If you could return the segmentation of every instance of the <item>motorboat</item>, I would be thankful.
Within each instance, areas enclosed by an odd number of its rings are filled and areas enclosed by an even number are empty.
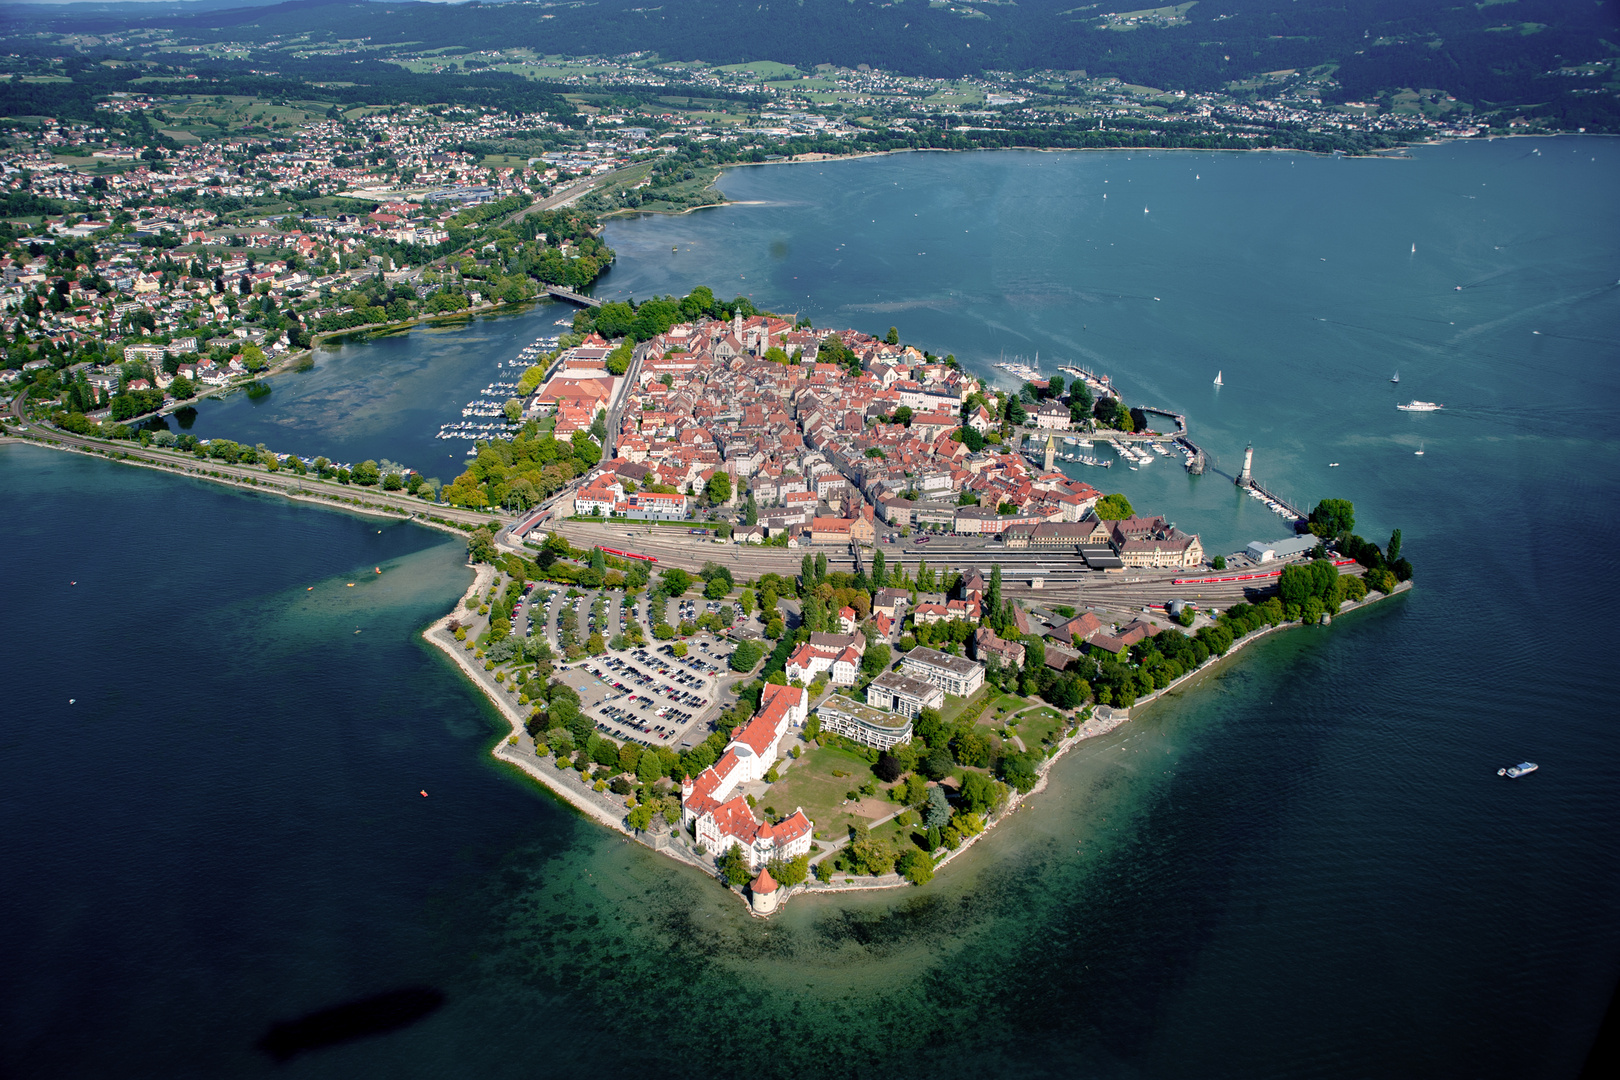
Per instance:
[[[1539,766],[1535,763],[1526,761],[1522,763],[1497,770],[1497,776],[1516,779],[1538,770]]]
[[[1444,406],[1437,403],[1421,401],[1415,399],[1404,405],[1396,405],[1397,409],[1401,411],[1419,412],[1440,411]]]

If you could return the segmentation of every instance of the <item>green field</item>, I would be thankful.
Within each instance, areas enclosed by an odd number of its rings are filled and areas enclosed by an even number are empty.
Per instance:
[[[854,805],[846,802],[847,791],[858,788],[872,777],[871,766],[859,755],[837,747],[800,744],[801,756],[766,793],[761,802],[786,815],[799,806],[814,823],[817,836],[837,840],[846,836],[849,826],[859,821],[870,821],[897,808],[885,802],[883,812],[872,817],[857,816],[853,811]],[[835,771],[844,772],[845,776],[834,776]],[[876,800],[867,799],[869,806]]]
[[[798,74],[799,70],[796,65],[764,60],[717,67],[713,70],[735,73],[751,74],[762,79],[780,79]]]

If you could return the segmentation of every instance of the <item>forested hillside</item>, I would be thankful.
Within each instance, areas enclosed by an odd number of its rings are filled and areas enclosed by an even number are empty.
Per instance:
[[[1384,89],[1438,88],[1476,105],[1534,105],[1572,126],[1583,117],[1600,126],[1617,113],[1612,83],[1581,78],[1567,70],[1579,64],[1614,60],[1620,38],[1616,1],[1508,0],[1455,4],[1445,0],[1211,0],[1138,12],[1131,20],[1109,14],[1117,5],[1054,0],[674,0],[651,6],[644,0],[444,4],[298,0],[268,7],[133,17],[127,8],[107,15],[75,8],[11,7],[4,10],[9,42],[25,46],[36,30],[105,35],[147,25],[175,42],[245,42],[280,53],[289,74],[324,58],[333,66],[368,69],[395,50],[531,48],[554,54],[616,56],[644,50],[667,59],[730,63],[772,58],[809,69],[815,64],[866,65],[903,74],[949,78],[981,72],[1046,69],[1116,75],[1126,82],[1176,90],[1216,90],[1258,73],[1332,63],[1344,99],[1369,99]]]

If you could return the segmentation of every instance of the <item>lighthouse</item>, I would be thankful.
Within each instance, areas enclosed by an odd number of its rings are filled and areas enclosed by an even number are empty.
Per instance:
[[[1054,461],[1056,450],[1055,441],[1055,437],[1049,436],[1045,449],[1044,462],[1044,471],[1048,473],[1052,472],[1054,468]]]
[[[1252,443],[1246,446],[1242,469],[1236,481],[1237,486],[1249,487],[1252,483],[1252,471],[1253,449]]]

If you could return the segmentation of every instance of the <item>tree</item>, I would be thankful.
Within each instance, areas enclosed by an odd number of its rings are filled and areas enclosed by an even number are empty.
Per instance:
[[[730,476],[726,472],[717,470],[708,482],[705,488],[705,494],[709,502],[713,504],[724,504],[730,500],[732,492],[732,485]]]
[[[828,572],[828,561],[825,552],[816,554],[815,563],[815,575],[817,584],[827,580]]]
[[[908,882],[915,886],[926,885],[933,877],[933,863],[930,855],[920,850],[911,849],[900,859],[899,870]]]
[[[995,809],[1005,797],[1006,792],[1004,786],[988,776],[975,772],[969,772],[964,775],[961,790],[964,805],[969,814],[982,815]]]
[[[507,419],[511,423],[517,423],[522,417],[523,408],[521,403],[517,398],[513,398],[506,401],[504,405],[503,410]]]
[[[354,466],[351,476],[355,483],[365,486],[373,486],[377,484],[381,476],[378,464],[375,460],[366,460]]]
[[[874,590],[885,586],[887,581],[885,557],[882,550],[878,550],[873,554],[871,577]]]
[[[1212,567],[1218,571],[1226,569],[1226,560],[1224,555],[1216,555],[1212,561]]]
[[[790,860],[773,860],[768,863],[768,869],[773,879],[781,886],[788,887],[803,883],[809,877],[809,856],[805,854]]]
[[[890,345],[899,345],[899,337],[897,327],[891,325],[885,339],[886,343]]]
[[[1134,510],[1128,498],[1122,493],[1114,493],[1103,497],[1096,503],[1095,512],[1100,520],[1120,520],[1134,516]]]
[[[716,866],[722,879],[735,888],[739,888],[747,884],[752,875],[746,859],[743,855],[739,845],[733,844],[716,860]]]
[[[764,652],[763,647],[756,641],[746,640],[739,643],[732,653],[729,663],[732,670],[740,672],[751,672],[759,662]]]
[[[1397,528],[1393,530],[1386,549],[1386,560],[1390,563],[1394,563],[1400,560],[1401,555],[1402,539],[1401,530]]]
[[[955,764],[947,748],[942,745],[931,750],[920,766],[921,771],[930,779],[938,781],[951,774]]]
[[[1028,793],[1036,784],[1038,777],[1035,766],[1039,758],[1038,752],[1031,751],[1023,753],[1014,754],[1003,757],[998,764],[998,772],[1001,778],[1016,788],[1022,793]]]
[[[876,643],[868,646],[861,660],[860,669],[863,675],[872,678],[886,670],[892,662],[890,647],[884,643]]]
[[[687,572],[679,568],[671,567],[664,570],[661,576],[664,590],[669,596],[677,597],[685,593],[693,582],[692,576]]]
[[[926,800],[923,807],[923,824],[927,829],[942,828],[949,823],[952,811],[943,788],[936,785],[927,789]]]
[[[1327,539],[1331,539],[1349,535],[1353,531],[1355,522],[1353,505],[1349,500],[1335,499],[1322,499],[1309,515],[1309,529],[1312,534]]]
[[[757,505],[754,494],[750,490],[747,500],[745,514],[745,524],[752,527],[758,523],[758,512]]]
[[[898,779],[904,771],[898,758],[888,751],[882,751],[873,769],[874,773],[878,778],[886,783],[891,783]]]

